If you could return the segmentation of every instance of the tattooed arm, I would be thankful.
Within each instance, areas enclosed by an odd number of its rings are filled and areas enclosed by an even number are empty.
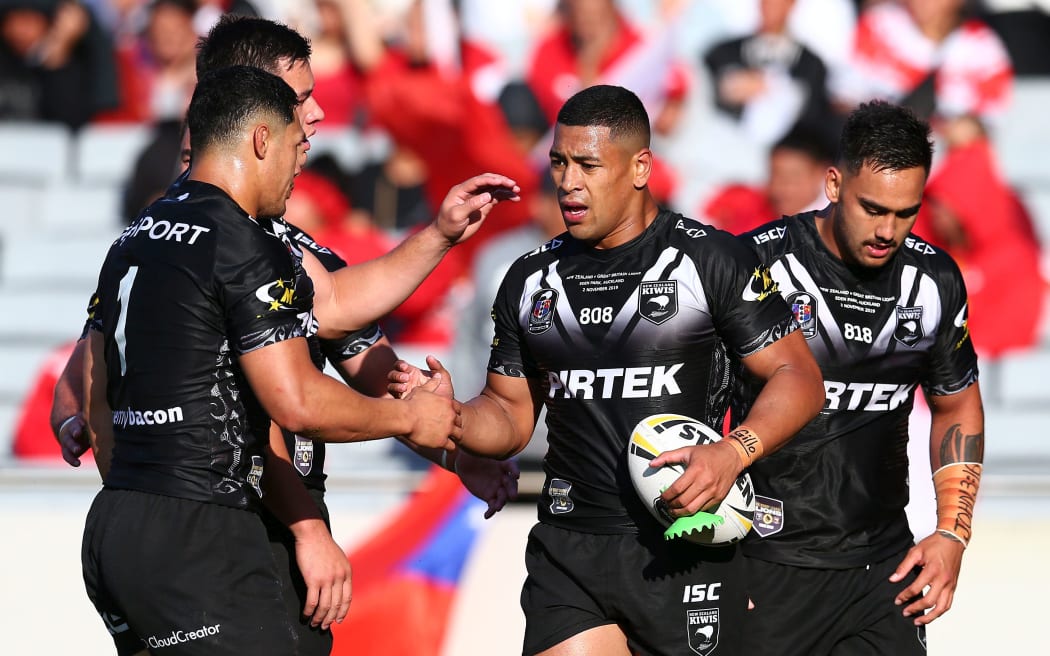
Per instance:
[[[938,517],[937,530],[911,549],[889,580],[899,582],[915,567],[922,568],[918,577],[897,596],[896,603],[903,606],[905,616],[916,616],[915,625],[928,624],[950,608],[958,580],[963,552],[971,536],[973,510],[980,480],[984,449],[984,415],[978,383],[955,394],[929,397],[931,412],[931,463],[937,495]],[[914,599],[927,585],[929,589],[922,598]]]

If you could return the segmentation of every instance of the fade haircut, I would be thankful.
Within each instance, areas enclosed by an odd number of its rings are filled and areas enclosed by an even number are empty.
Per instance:
[[[870,166],[875,173],[886,170],[901,171],[921,166],[928,176],[931,166],[933,149],[929,125],[915,116],[911,111],[903,107],[883,101],[873,101],[862,104],[849,115],[843,128],[838,148],[837,161],[852,175],[858,174],[863,166]]]
[[[199,80],[190,102],[186,120],[190,133],[192,153],[199,153],[211,147],[222,147],[235,144],[249,123],[262,117],[275,118],[283,122],[282,128],[299,119],[296,114],[297,98],[293,89],[279,77],[261,69],[248,66],[233,66],[212,71],[203,75]]]
[[[638,97],[631,91],[623,87],[607,85],[596,85],[584,89],[572,96],[564,103],[557,116],[557,123],[567,126],[587,127],[591,126],[608,127],[612,140],[619,140],[624,137],[635,137],[641,139],[645,148],[650,145],[650,127],[649,118],[644,106]]]
[[[196,71],[198,78],[210,71],[232,66],[252,66],[279,75],[282,64],[288,70],[298,63],[310,61],[311,47],[309,40],[284,24],[258,17],[226,14],[214,25],[206,36],[200,38],[197,44]]]

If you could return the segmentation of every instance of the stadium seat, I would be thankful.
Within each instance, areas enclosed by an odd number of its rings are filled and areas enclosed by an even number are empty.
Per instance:
[[[14,285],[0,285],[0,293],[9,307],[18,309],[18,321],[0,322],[0,346],[16,347],[20,345],[39,346],[49,346],[76,338],[84,325],[86,308],[95,285],[96,277],[84,279],[78,287],[71,286],[59,289],[32,288]]]
[[[0,207],[4,208],[5,215],[0,221],[0,238],[6,235],[21,233],[30,229],[35,223],[39,213],[41,192],[37,187],[30,185],[0,182]]]
[[[998,398],[1006,408],[1046,408],[1050,403],[1050,386],[1047,386],[1045,377],[1050,368],[1050,350],[1026,350],[1003,356],[996,364],[997,371],[995,375]]]
[[[4,363],[4,375],[0,377],[0,399],[6,404],[19,404],[29,387],[35,379],[40,368],[54,347],[50,345],[33,345],[0,343],[0,362]]]
[[[1046,157],[1050,149],[1050,126],[1045,119],[1046,108],[1050,105],[1050,80],[1039,78],[1016,79],[1011,106],[1006,115],[994,122],[991,132],[1004,174],[1013,184],[1026,187],[1035,186],[1050,186],[1050,157]]]
[[[123,186],[131,175],[136,159],[152,137],[152,129],[149,125],[127,124],[90,124],[82,128],[75,140],[75,165],[74,178],[81,183],[96,183],[108,185]]]
[[[20,122],[0,122],[0,182],[8,183],[41,185],[64,180],[69,176],[72,138],[68,128],[59,124]]]
[[[98,273],[109,246],[120,231],[113,229],[107,233],[100,231],[94,237],[73,239],[54,236],[42,237],[34,235],[12,235],[4,240],[3,255],[0,259],[0,284],[4,290],[24,289],[34,291],[63,288],[89,292],[94,289]]]
[[[38,225],[43,232],[68,237],[104,235],[111,240],[121,226],[121,206],[122,190],[118,185],[103,184],[65,183],[49,186],[41,200],[40,213]]]

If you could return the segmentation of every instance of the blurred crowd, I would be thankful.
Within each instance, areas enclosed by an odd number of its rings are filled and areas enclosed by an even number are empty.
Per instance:
[[[659,201],[680,212],[737,233],[779,216],[824,206],[823,182],[843,116],[860,102],[877,97],[905,104],[932,123],[938,143],[938,157],[916,233],[951,252],[963,269],[971,299],[971,325],[976,345],[987,358],[1030,347],[1037,341],[1046,290],[1033,216],[996,162],[994,130],[1011,106],[1013,86],[1019,77],[1050,77],[1050,0],[354,0],[0,0],[0,120],[52,121],[77,130],[88,124],[144,124],[153,126],[153,139],[139,158],[124,194],[124,220],[128,220],[164,190],[174,176],[180,154],[180,123],[194,86],[195,43],[224,12],[254,14],[284,22],[310,38],[316,97],[325,113],[323,129],[354,131],[384,145],[379,155],[352,167],[318,148],[296,185],[286,217],[352,263],[382,254],[408,232],[428,221],[451,185],[481,171],[501,172],[519,181],[524,202],[501,204],[476,238],[451,253],[417,293],[382,324],[402,353],[447,356],[452,372],[480,372],[489,342],[488,308],[502,273],[514,258],[562,231],[560,213],[546,171],[549,134],[560,103],[587,84],[612,83],[632,88],[645,102],[652,118],[659,169],[650,184]],[[766,156],[760,182],[702,173],[672,154],[688,150],[689,120],[713,115]],[[720,183],[692,196],[681,191],[699,174]],[[463,396],[479,391],[482,380],[456,379]]]

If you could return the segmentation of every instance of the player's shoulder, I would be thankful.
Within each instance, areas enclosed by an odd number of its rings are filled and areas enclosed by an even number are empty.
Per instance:
[[[738,237],[727,231],[674,212],[667,212],[658,219],[660,227],[656,237],[664,242],[660,246],[671,246],[694,258],[712,261],[725,257],[737,259],[742,258],[752,259],[753,255],[743,244]]]
[[[899,251],[904,262],[932,275],[961,275],[958,265],[950,254],[943,249],[932,244],[922,237],[914,233],[910,233],[904,240]]]

